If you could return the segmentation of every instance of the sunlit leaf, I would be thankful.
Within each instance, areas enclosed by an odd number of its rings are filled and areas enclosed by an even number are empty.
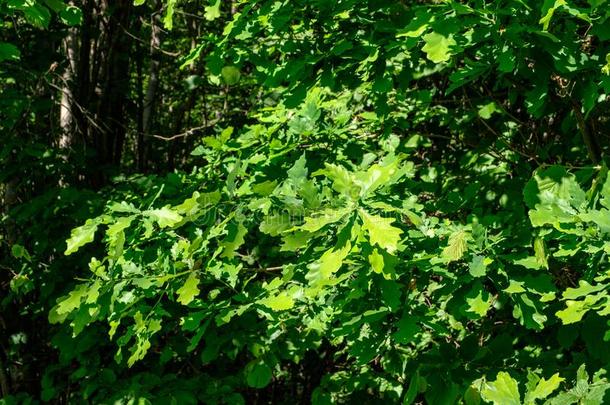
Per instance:
[[[508,373],[502,371],[498,373],[495,381],[486,383],[481,391],[481,395],[484,400],[491,402],[495,405],[520,405],[521,403],[517,381],[512,378]]]
[[[88,243],[92,242],[94,239],[96,230],[97,230],[99,223],[97,220],[93,220],[89,219],[91,220],[87,220],[85,224],[79,227],[73,229],[71,233],[71,237],[66,241],[67,247],[64,253],[65,255],[69,255],[77,251],[81,247]]]
[[[188,305],[190,303],[199,295],[200,291],[198,286],[199,284],[199,278],[196,272],[192,271],[187,278],[184,283],[176,292],[178,296],[177,301],[184,305]]]
[[[448,61],[451,56],[451,48],[455,46],[456,42],[451,35],[447,36],[434,32],[425,35],[423,38],[425,44],[422,49],[426,54],[427,58],[434,63],[440,63]]]
[[[372,215],[363,210],[359,210],[359,215],[363,222],[363,229],[367,231],[368,233],[371,244],[377,245],[391,253],[398,249],[398,244],[401,238],[402,230],[391,225],[395,222],[393,218],[386,218],[376,215]]]

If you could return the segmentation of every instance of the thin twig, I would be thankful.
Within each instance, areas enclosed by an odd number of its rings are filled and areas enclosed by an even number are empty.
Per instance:
[[[171,141],[180,138],[189,136],[200,130],[206,129],[215,125],[220,120],[212,120],[208,124],[192,128],[184,132],[177,134],[169,136],[165,136],[154,134],[144,134],[145,136],[152,137],[166,141]]]
[[[142,39],[138,37],[131,33],[121,25],[121,29],[129,36],[134,39],[146,45],[150,46],[154,49],[166,55],[173,57],[177,57],[181,55],[181,53],[179,52],[170,52],[163,49],[159,47],[153,45],[146,42]]]

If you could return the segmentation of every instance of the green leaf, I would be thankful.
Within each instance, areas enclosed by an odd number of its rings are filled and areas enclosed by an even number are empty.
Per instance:
[[[556,312],[557,317],[561,319],[562,323],[565,325],[573,323],[579,322],[586,313],[591,309],[586,305],[584,301],[579,301],[568,300],[566,303],[566,309]]]
[[[364,172],[355,173],[355,179],[361,190],[360,195],[365,197],[382,186],[387,186],[396,182],[405,172],[406,166],[401,171],[399,167],[400,160],[396,158],[390,161],[372,165]]]
[[[294,300],[286,293],[280,293],[280,294],[273,296],[268,297],[258,301],[256,301],[260,304],[265,306],[274,311],[282,311],[291,309],[294,305]]]
[[[361,209],[359,212],[360,217],[363,222],[363,229],[368,232],[371,245],[377,245],[391,253],[398,249],[398,244],[401,238],[402,230],[391,225],[395,222],[393,218],[384,218],[380,216],[368,214],[367,212]]]
[[[599,210],[591,210],[588,212],[580,214],[579,217],[582,220],[586,222],[591,222],[598,226],[600,230],[604,233],[610,233],[610,210],[603,208]]]
[[[43,5],[33,1],[29,2],[23,2],[24,6],[18,7],[24,14],[28,22],[37,27],[47,29],[50,21],[51,17],[50,11]]]
[[[415,337],[421,330],[417,323],[417,318],[405,311],[405,312],[399,321],[397,322],[396,326],[398,330],[391,336],[397,343],[402,344],[407,344],[413,341]]]
[[[517,381],[512,378],[507,372],[499,372],[495,381],[491,382],[487,382],[481,392],[482,398],[486,401],[491,402],[495,405],[520,405],[521,403]]]
[[[566,1],[564,0],[556,0],[552,6],[548,8],[544,16],[540,19],[539,23],[543,26],[543,31],[547,31],[551,20],[556,10],[562,7],[567,5]]]
[[[606,75],[610,75],[610,53],[608,53],[605,58],[606,64],[601,68],[601,72]]]
[[[579,286],[576,288],[568,288],[564,291],[563,296],[563,300],[574,300],[581,297],[585,297],[604,290],[608,287],[604,284],[591,285],[585,280],[579,280]]]
[[[96,220],[88,219],[85,224],[79,227],[75,228],[71,231],[71,237],[67,241],[67,247],[64,253],[65,255],[69,255],[77,251],[81,247],[88,243],[92,242],[94,239],[95,233],[98,227],[100,221]]]
[[[508,46],[502,47],[501,53],[498,58],[498,69],[500,72],[507,73],[511,72],[515,69],[516,58],[512,50]]]
[[[377,249],[374,249],[372,253],[370,254],[368,258],[371,265],[374,271],[375,272],[379,274],[383,274],[384,264],[383,256],[379,253]]]
[[[491,306],[490,298],[488,293],[479,285],[472,290],[466,297],[467,307],[468,305],[467,311],[475,314],[480,317],[484,317],[487,313]]]
[[[245,241],[245,235],[247,234],[247,230],[241,222],[235,223],[233,222],[228,225],[228,234],[224,240],[219,245],[223,247],[223,251],[221,257],[230,258],[235,257],[236,251],[239,247],[243,245]]]
[[[259,389],[267,386],[270,382],[272,378],[272,370],[265,364],[261,362],[256,364],[248,370],[247,379],[246,377],[248,386]]]
[[[416,38],[421,37],[428,27],[428,24],[423,24],[417,28],[403,32],[400,32],[396,34],[397,39],[398,38],[404,37],[411,38]]]
[[[332,188],[336,191],[351,198],[353,198],[360,193],[360,188],[355,183],[354,179],[349,171],[345,167],[328,163],[325,163],[325,169],[319,171],[313,174],[315,175],[324,174],[332,181]]]
[[[448,243],[441,253],[441,257],[448,262],[456,261],[461,259],[468,248],[467,244],[467,240],[470,239],[470,234],[463,230],[457,230],[452,233],[449,237]]]
[[[526,402],[535,400],[540,399],[545,399],[560,386],[561,382],[566,379],[560,377],[558,373],[556,373],[547,380],[545,378],[541,378],[533,391],[526,394]]]
[[[309,284],[315,287],[321,287],[331,283],[331,278],[335,272],[337,272],[341,267],[351,248],[350,242],[338,249],[329,249],[315,262],[308,265],[308,272],[305,277],[308,280]]]
[[[125,241],[125,237],[124,230],[129,227],[134,217],[119,217],[116,222],[108,227],[106,234],[108,241],[108,249],[111,257],[115,259],[122,255],[123,247]]]
[[[481,395],[478,389],[472,385],[467,388],[465,393],[464,394],[464,401],[465,405],[480,405],[481,401]]]
[[[457,44],[452,35],[447,36],[434,32],[425,35],[423,38],[425,45],[422,49],[426,54],[427,58],[434,63],[439,63],[448,61],[451,56],[450,48],[457,45]]]
[[[74,26],[80,25],[82,21],[82,12],[80,8],[73,6],[67,6],[65,9],[61,10],[59,14],[62,21],[64,23],[67,25]]]
[[[200,291],[198,286],[199,282],[199,279],[196,271],[192,271],[189,275],[185,282],[176,292],[178,296],[177,301],[183,305],[187,305],[190,303],[199,295]]]
[[[13,61],[18,61],[20,58],[20,52],[18,48],[14,45],[9,43],[4,42],[0,42],[0,63],[6,60]]]
[[[139,335],[136,340],[136,344],[132,348],[132,353],[127,362],[128,367],[132,367],[136,362],[143,359],[151,346],[149,339],[141,335]]]
[[[314,216],[305,218],[304,224],[296,228],[308,232],[315,232],[321,229],[327,225],[338,222],[346,216],[351,211],[349,208],[345,208],[335,209],[331,208],[318,213]]]
[[[513,297],[514,302],[513,313],[514,317],[520,320],[520,323],[530,329],[541,330],[544,326],[544,322],[546,322],[547,318],[541,311],[542,303],[541,304],[542,299],[537,299],[536,302],[532,301],[527,294],[514,294]]]
[[[392,255],[386,251],[375,247],[368,257],[369,262],[372,268],[375,273],[382,274],[386,280],[391,280],[396,278],[395,269],[396,265],[398,261],[397,257]]]
[[[220,11],[221,0],[217,0],[212,4],[207,6],[206,5],[204,9],[205,11],[204,16],[206,20],[211,21],[215,20],[221,16]]]
[[[202,197],[198,191],[195,191],[190,198],[185,199],[182,203],[174,207],[175,212],[186,217],[190,220],[196,219],[201,212],[201,206],[199,202]]]
[[[89,284],[80,284],[66,296],[59,300],[55,308],[55,312],[60,315],[68,314],[80,307],[81,303],[89,294]]]
[[[416,372],[411,376],[408,388],[405,394],[402,404],[404,405],[408,405],[412,404],[416,397],[417,397],[419,384],[419,372]]]
[[[549,269],[548,264],[546,251],[544,243],[544,240],[541,238],[536,238],[534,241],[534,248],[536,261],[538,265],[546,269]]]
[[[165,28],[169,30],[173,30],[173,17],[177,0],[167,0],[165,3],[165,14],[163,18],[163,23]]]
[[[190,153],[192,157],[193,156],[201,156],[205,154],[206,153],[206,149],[203,145],[199,145]]]
[[[288,235],[283,236],[283,242],[282,246],[280,250],[283,251],[289,251],[293,252],[305,247],[311,239],[311,234],[307,232],[300,232],[298,231]]]
[[[525,282],[521,281],[509,280],[509,287],[508,287],[502,291],[504,291],[510,294],[514,294],[519,293],[526,292],[526,290],[523,286]]]
[[[160,228],[172,227],[182,221],[183,217],[175,211],[168,207],[170,206],[166,206],[159,209],[155,209],[144,211],[143,214],[153,219],[158,224]]]
[[[306,157],[304,152],[300,157],[288,171],[287,170],[288,177],[292,182],[293,184],[298,185],[303,183],[307,179],[308,171],[306,164]]]
[[[469,270],[470,274],[474,277],[481,277],[485,276],[487,271],[487,266],[493,261],[485,256],[477,255],[473,255],[471,261],[469,265]]]
[[[14,257],[18,259],[22,258],[28,260],[26,261],[31,261],[31,257],[28,251],[23,246],[18,244],[15,244],[11,246],[11,253]]]
[[[480,107],[478,111],[478,115],[482,118],[486,120],[490,119],[493,114],[497,112],[501,112],[502,110],[498,108],[495,102],[492,102],[487,104]]]
[[[233,66],[224,66],[221,71],[221,75],[225,84],[230,85],[234,85],[238,83],[240,79],[241,75],[240,71],[237,67]]]
[[[291,222],[292,218],[287,214],[273,214],[268,216],[260,223],[259,228],[261,232],[268,234],[272,236],[277,236],[292,228],[291,227]]]
[[[529,269],[535,270],[539,270],[541,267],[541,265],[538,259],[534,256],[530,256],[515,260],[512,262],[516,265],[522,266]]]
[[[529,213],[530,219],[533,226],[538,227],[548,224],[555,225],[562,223],[572,223],[578,221],[578,212],[583,209],[586,202],[586,196],[584,192],[577,182],[574,175],[567,173],[563,167],[553,166],[537,173],[526,185],[524,189],[524,197],[527,205],[532,209]]]

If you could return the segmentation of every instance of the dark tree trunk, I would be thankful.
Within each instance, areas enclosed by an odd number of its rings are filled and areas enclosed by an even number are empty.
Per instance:
[[[84,17],[80,31],[79,56],[71,93],[73,98],[70,109],[78,131],[83,138],[86,148],[91,150],[95,164],[89,176],[90,183],[97,187],[105,183],[108,170],[120,166],[127,129],[125,116],[128,88],[130,81],[131,37],[124,32],[129,31],[131,22],[132,2],[127,0],[118,0],[111,3],[107,0],[83,0],[82,7]]]
[[[144,98],[143,89],[144,85],[143,68],[143,51],[141,43],[138,41],[136,44],[136,49],[135,53],[136,57],[136,84],[137,110],[136,125],[137,135],[135,149],[135,153],[136,163],[138,171],[143,172],[145,167],[145,139],[143,129],[143,120]],[[139,33],[142,25],[140,19],[136,22]]]

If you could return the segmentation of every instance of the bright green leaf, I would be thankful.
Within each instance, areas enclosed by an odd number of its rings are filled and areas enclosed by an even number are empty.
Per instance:
[[[566,379],[560,377],[558,373],[556,373],[547,380],[545,378],[541,378],[538,383],[535,389],[525,397],[530,400],[545,399],[560,386],[561,382]]]
[[[148,216],[158,223],[160,228],[171,227],[177,224],[182,221],[183,217],[173,210],[167,206],[159,209],[155,209],[144,211],[143,214]]]
[[[258,303],[265,306],[274,311],[282,311],[291,309],[294,305],[294,300],[290,296],[285,293],[281,293],[274,296],[268,297],[258,301]]]
[[[517,381],[512,378],[507,372],[499,372],[495,381],[491,382],[487,382],[481,392],[482,398],[486,401],[491,402],[495,405],[520,405],[521,403]]]
[[[198,286],[199,284],[199,279],[196,271],[192,271],[189,275],[185,282],[176,292],[178,296],[177,301],[184,305],[188,305],[190,303],[199,295],[200,291]]]
[[[370,244],[379,246],[391,253],[398,249],[398,244],[401,238],[402,230],[393,226],[394,220],[393,218],[386,218],[376,215],[372,215],[363,210],[359,210],[359,215],[363,222],[363,229],[367,231],[369,235]]]
[[[575,323],[580,321],[584,315],[588,312],[589,308],[590,307],[586,306],[584,301],[579,301],[567,300],[566,303],[566,308],[557,312],[556,314],[561,320],[564,325]]]
[[[216,0],[213,4],[206,6],[205,5],[204,12],[205,10],[204,16],[206,20],[211,21],[215,20],[221,16],[220,11],[221,0]]]
[[[440,63],[448,61],[451,56],[451,48],[457,45],[457,44],[452,35],[447,36],[434,32],[425,35],[423,38],[425,45],[422,49],[426,54],[427,58],[434,63]]]
[[[71,237],[66,241],[67,247],[64,253],[65,255],[69,255],[77,251],[81,247],[86,244],[92,242],[94,239],[95,233],[99,225],[99,221],[88,219],[85,224],[79,227],[75,228],[71,231]]]
[[[347,256],[352,246],[348,243],[346,245],[338,249],[329,249],[315,262],[307,266],[309,270],[305,277],[309,282],[309,284],[315,287],[320,287],[329,284],[334,273],[335,273],[341,268],[343,261]]]
[[[462,230],[457,230],[450,235],[447,246],[442,251],[441,257],[449,262],[456,261],[461,259],[468,248],[467,244],[467,240],[470,239],[470,235],[466,231]]]

